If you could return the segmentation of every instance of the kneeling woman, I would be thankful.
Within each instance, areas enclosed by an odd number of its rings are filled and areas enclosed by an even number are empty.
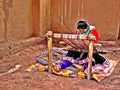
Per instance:
[[[82,60],[87,60],[88,54],[89,53],[78,52],[72,51],[68,51],[68,54],[67,52],[66,56],[71,57],[73,58],[70,60],[64,60],[58,65],[53,65],[53,67],[56,71],[60,71],[60,69],[66,69],[64,68],[68,67],[72,65],[77,65],[75,64],[74,63],[74,62]],[[96,26],[90,26],[87,21],[83,20],[80,20],[77,25],[77,30],[75,30],[74,34],[81,35],[94,35],[96,37],[96,41],[95,39],[94,44],[97,44],[98,42],[99,36],[96,28],[94,27]],[[92,65],[94,66],[96,64],[103,64],[106,60],[106,59],[97,53],[93,53],[93,58]],[[88,61],[86,61],[86,63],[84,65],[84,69],[87,69],[88,65]]]

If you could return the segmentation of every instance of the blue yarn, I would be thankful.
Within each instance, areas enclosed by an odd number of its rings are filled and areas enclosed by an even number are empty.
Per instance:
[[[88,62],[85,63],[83,69],[84,67],[84,70],[88,68]],[[93,60],[92,62],[92,66],[95,66],[95,62]]]
[[[66,60],[64,60],[61,64],[60,62],[61,69],[65,69],[67,67],[71,66],[72,64],[70,61]]]

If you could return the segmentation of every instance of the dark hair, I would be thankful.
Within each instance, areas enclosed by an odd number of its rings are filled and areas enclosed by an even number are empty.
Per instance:
[[[80,20],[77,25],[77,29],[85,29],[90,26],[88,24],[87,21],[81,20]]]

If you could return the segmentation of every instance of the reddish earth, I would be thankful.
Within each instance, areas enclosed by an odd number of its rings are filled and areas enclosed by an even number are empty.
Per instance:
[[[32,45],[25,49],[15,54],[8,57],[4,57],[4,58],[0,60],[0,73],[1,73],[5,72],[11,68],[15,67],[16,64],[20,64],[21,65],[20,69],[19,69],[13,73],[2,76],[0,76],[0,90],[120,90],[120,62],[119,62],[114,71],[110,76],[106,78],[102,81],[99,83],[94,80],[81,79],[77,78],[64,77],[51,74],[50,74],[47,72],[26,72],[25,69],[33,63],[35,62],[34,58],[37,54],[41,53],[41,49],[45,48],[46,46],[46,44],[34,44],[36,45]],[[109,59],[114,59],[120,61],[120,50],[119,46],[120,44],[118,41],[116,46],[103,46],[103,48],[111,51],[110,53],[104,54],[105,57]]]

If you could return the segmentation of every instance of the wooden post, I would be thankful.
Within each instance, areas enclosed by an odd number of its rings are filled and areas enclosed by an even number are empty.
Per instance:
[[[52,31],[48,31],[48,36],[47,41],[48,39],[48,72],[51,73],[52,73],[52,37],[50,36],[49,35],[53,34],[52,33]]]
[[[92,59],[93,51],[93,47],[94,41],[92,40],[90,40],[89,46],[88,59],[88,77],[87,77],[89,81],[91,79],[91,75],[92,65]]]

